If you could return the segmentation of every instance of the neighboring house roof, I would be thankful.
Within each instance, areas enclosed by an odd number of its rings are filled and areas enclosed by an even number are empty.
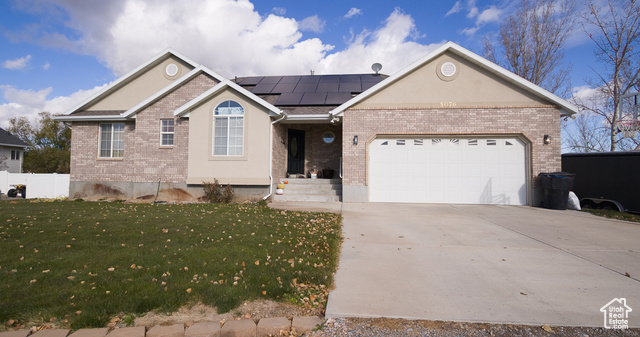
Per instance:
[[[174,111],[174,116],[184,117],[188,117],[190,110],[228,87],[233,89],[267,109],[272,116],[281,116],[284,112],[273,105],[257,96],[251,92],[243,88],[237,84],[229,80],[225,79],[213,87],[179,108]]]
[[[173,49],[168,48],[141,65],[114,81],[98,92],[86,99],[63,115],[54,117],[54,119],[61,121],[92,120],[123,120],[131,118],[135,114],[130,112],[141,104],[131,109],[124,111],[117,111],[113,110],[107,111],[84,111],[84,109],[98,99],[105,97],[121,88],[129,82],[129,80],[150,69],[172,56],[176,57],[195,68],[171,84],[141,103],[145,103],[152,98],[160,98],[162,94],[172,90],[178,85],[192,78],[203,70],[198,64]],[[224,78],[213,71],[207,69],[206,72],[221,82]]]
[[[452,42],[448,42],[405,68],[397,72],[364,92],[332,110],[330,113],[334,116],[341,116],[344,111],[355,104],[364,100],[397,81],[404,76],[446,52],[450,52],[462,57],[498,76],[506,81],[554,104],[560,107],[562,110],[561,116],[568,116],[578,112],[578,108],[574,105],[546,90],[501,67],[490,61]]]
[[[286,112],[289,120],[298,116],[323,115],[325,119],[332,109],[348,101],[353,97],[372,87],[387,77],[386,75],[368,74],[346,74],[342,75],[313,75],[291,76],[261,76],[238,78],[236,83],[266,101],[276,106]]]
[[[25,148],[30,147],[28,144],[18,138],[7,131],[1,128],[0,129],[0,146],[15,147]]]

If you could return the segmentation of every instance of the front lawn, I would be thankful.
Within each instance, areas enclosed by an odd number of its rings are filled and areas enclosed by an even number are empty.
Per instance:
[[[120,313],[141,314],[154,310],[172,311],[184,305],[200,302],[217,307],[220,312],[231,310],[246,300],[271,299],[293,301],[315,299],[314,289],[325,292],[332,283],[332,275],[336,268],[340,239],[340,215],[329,213],[312,213],[275,210],[256,205],[216,205],[210,204],[162,205],[71,201],[57,202],[1,201],[0,209],[0,321],[37,322],[56,321],[72,328],[104,327],[111,317]]]

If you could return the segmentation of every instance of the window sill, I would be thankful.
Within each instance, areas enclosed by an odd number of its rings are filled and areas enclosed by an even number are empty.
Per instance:
[[[100,161],[122,161],[125,159],[123,158],[106,158],[98,157],[97,160]]]
[[[238,156],[224,156],[219,155],[215,156],[211,156],[209,157],[209,161],[245,161],[247,160],[247,156],[246,155]]]
[[[157,148],[162,149],[173,149],[174,147],[173,145],[169,146],[170,145],[162,145]]]

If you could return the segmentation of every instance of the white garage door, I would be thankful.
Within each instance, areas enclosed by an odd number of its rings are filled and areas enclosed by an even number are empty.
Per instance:
[[[526,167],[525,144],[517,138],[449,138],[388,138],[376,139],[370,144],[369,171],[369,186],[370,200],[376,202],[448,203],[481,204],[526,205],[527,188],[526,183]]]

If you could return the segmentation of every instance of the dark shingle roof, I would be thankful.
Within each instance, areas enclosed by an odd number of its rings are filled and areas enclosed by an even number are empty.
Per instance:
[[[0,129],[0,145],[12,145],[18,147],[29,147],[29,145],[10,133],[5,130],[1,128]]]
[[[284,110],[289,114],[323,114],[344,103],[388,77],[384,75],[368,74],[351,74],[347,75],[315,75],[293,76],[261,76],[238,78],[236,83],[268,102]]]

